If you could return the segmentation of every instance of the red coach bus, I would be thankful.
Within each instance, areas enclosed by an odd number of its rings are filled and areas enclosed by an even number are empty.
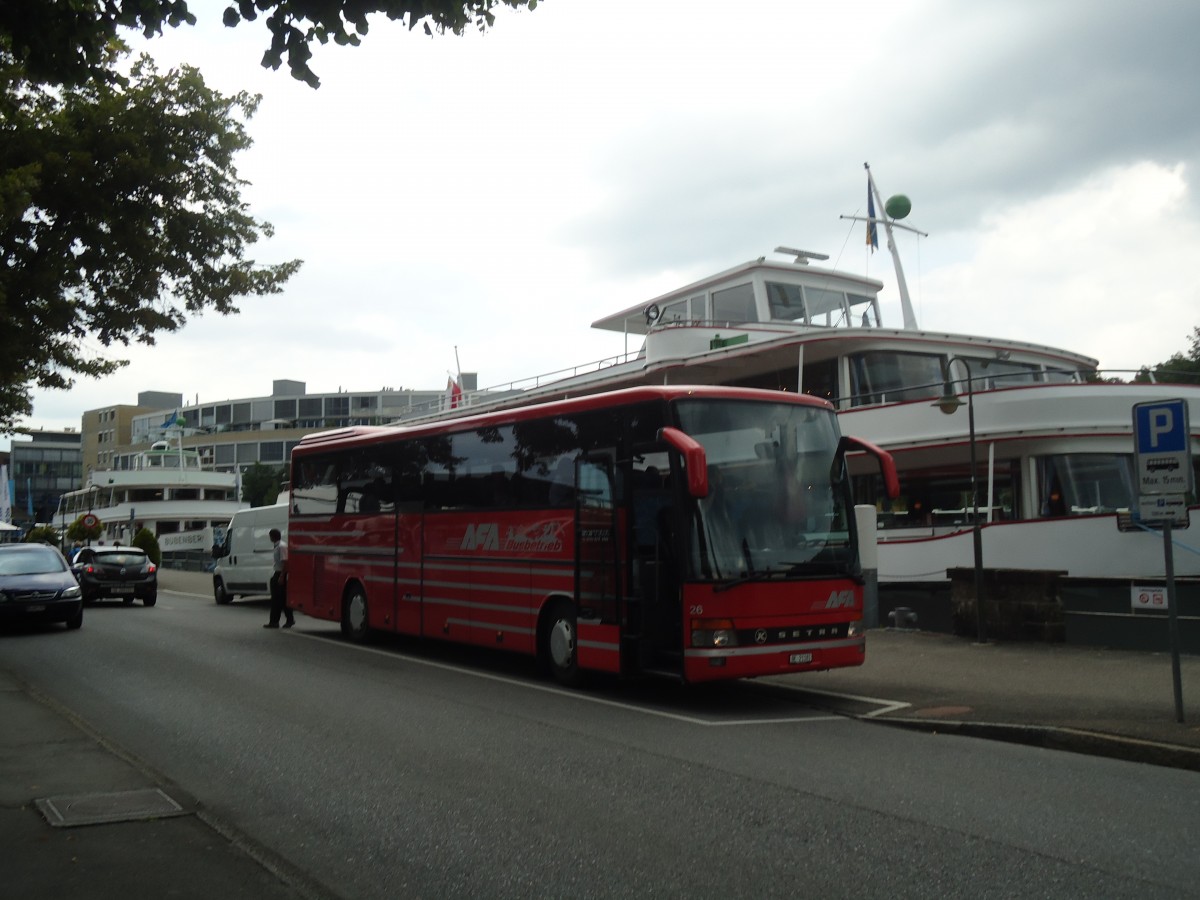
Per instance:
[[[868,443],[841,436],[831,405],[815,398],[750,388],[644,387],[404,427],[351,428],[306,436],[292,452],[288,603],[309,616],[340,622],[347,637],[364,641],[372,629],[531,653],[562,683],[575,684],[582,670],[668,674],[688,683],[860,665],[864,657],[861,573],[845,454],[853,449],[874,454],[894,495],[896,473],[890,455]]]

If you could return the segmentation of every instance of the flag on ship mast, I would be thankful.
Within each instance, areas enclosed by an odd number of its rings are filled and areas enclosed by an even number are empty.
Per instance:
[[[866,244],[872,248],[872,252],[878,248],[878,236],[875,218],[876,219],[870,174],[868,172],[868,196],[867,219]]]
[[[458,381],[452,376],[448,376],[448,381],[445,398],[446,402],[446,408],[451,409],[457,408],[461,404],[462,392],[461,387]]]

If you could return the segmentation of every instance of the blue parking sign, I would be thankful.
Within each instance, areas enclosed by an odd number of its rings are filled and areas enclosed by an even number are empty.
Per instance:
[[[1135,404],[1133,408],[1133,424],[1138,495],[1186,494],[1192,490],[1192,463],[1190,449],[1188,410],[1186,402],[1181,399],[1168,400]]]
[[[1134,408],[1135,418],[1135,448],[1137,453],[1164,453],[1185,451],[1187,447],[1187,408],[1184,399],[1137,404]]]

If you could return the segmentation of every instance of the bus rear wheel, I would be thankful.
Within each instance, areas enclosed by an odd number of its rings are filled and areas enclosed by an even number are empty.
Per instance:
[[[566,601],[558,601],[550,611],[542,642],[542,657],[555,680],[565,686],[575,687],[581,683],[581,672],[578,665],[577,618],[573,604]]]
[[[343,602],[341,629],[344,636],[356,643],[366,642],[369,632],[368,607],[364,590],[359,586],[355,586],[347,594]]]

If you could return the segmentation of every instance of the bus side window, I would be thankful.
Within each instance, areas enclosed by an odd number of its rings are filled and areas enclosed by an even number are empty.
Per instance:
[[[549,489],[549,506],[557,508],[568,507],[574,505],[575,497],[574,481],[575,477],[574,468],[574,459],[568,456],[562,456],[557,462]]]

